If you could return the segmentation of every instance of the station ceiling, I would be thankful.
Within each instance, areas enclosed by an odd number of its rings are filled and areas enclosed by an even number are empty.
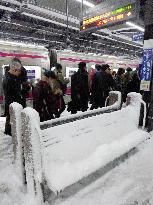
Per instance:
[[[68,0],[68,4],[69,8],[68,13],[69,13],[68,30],[67,28],[66,5],[66,0],[1,0],[0,5],[0,21],[1,25],[0,30],[0,39],[8,39],[13,40],[24,41],[46,45],[48,45],[56,49],[64,49],[68,47],[72,49],[73,51],[82,52],[98,53],[114,55],[118,55],[124,56],[130,58],[137,58],[141,56],[142,48],[142,42],[137,43],[130,41],[133,34],[139,32],[134,28],[128,28],[128,26],[124,24],[110,27],[109,29],[101,29],[97,31],[82,33],[79,32],[79,28],[81,7],[81,3],[75,0]],[[90,3],[97,5],[102,2],[107,2],[110,0],[90,0]],[[136,23],[143,26],[143,21],[142,19],[136,22]],[[84,4],[84,12],[90,8]]]

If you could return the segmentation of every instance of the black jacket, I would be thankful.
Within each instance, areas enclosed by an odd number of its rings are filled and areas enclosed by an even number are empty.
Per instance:
[[[113,79],[111,75],[106,73],[105,71],[100,71],[96,72],[93,78],[91,90],[91,98],[94,105],[95,103],[96,107],[103,107],[105,105],[105,101],[109,94],[110,90],[113,90],[114,84]]]
[[[40,121],[45,121],[49,120],[53,118],[53,114],[55,110],[55,98],[52,93],[50,85],[45,81],[40,80],[36,85],[34,88],[33,93],[33,108],[38,112],[40,117]]]
[[[21,82],[19,78],[13,75],[8,72],[6,76],[5,77],[3,84],[4,93],[5,97],[5,104],[7,107],[7,112],[9,108],[10,103],[16,102],[22,105],[22,101],[21,86]]]
[[[84,111],[87,110],[88,106],[89,93],[88,78],[88,74],[86,70],[83,70],[79,69],[76,73],[72,75],[71,80],[71,96],[73,103],[73,108],[74,106],[76,110],[80,110]]]

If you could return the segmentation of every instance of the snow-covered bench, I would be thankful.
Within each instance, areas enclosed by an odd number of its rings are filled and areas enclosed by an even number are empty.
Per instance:
[[[49,188],[56,194],[60,193],[61,191],[94,172],[116,158],[127,152],[144,140],[148,137],[147,133],[138,129],[139,118],[141,103],[141,95],[131,93],[128,97],[128,106],[118,111],[94,116],[48,128],[41,131],[40,126],[39,116],[37,112],[31,108],[26,108],[21,112],[22,124],[22,131],[24,151],[26,179],[28,192],[37,196],[42,200],[43,198],[43,186],[46,182]]]

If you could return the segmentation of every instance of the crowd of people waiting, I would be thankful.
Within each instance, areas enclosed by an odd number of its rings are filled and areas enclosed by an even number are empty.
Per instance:
[[[5,134],[11,135],[11,130],[9,110],[9,105],[13,102],[17,102],[21,104],[25,109],[26,105],[26,95],[31,89],[33,94],[33,108],[38,112],[40,117],[40,121],[44,121],[59,117],[66,107],[63,96],[64,96],[69,80],[64,78],[62,72],[62,66],[57,63],[55,71],[45,70],[41,79],[34,85],[28,82],[26,69],[22,65],[21,61],[15,57],[10,64],[10,65],[5,68],[5,76],[3,82],[3,86],[5,98],[5,113],[6,119],[5,130]],[[117,73],[111,70],[108,64],[100,65],[96,65],[95,69],[91,69],[88,74],[85,61],[78,64],[78,71],[74,73],[71,77],[71,100],[68,104],[67,110],[73,114],[77,113],[77,111],[86,111],[89,107],[89,101],[91,105],[90,110],[105,106],[105,102],[111,90],[121,91],[122,95],[123,103],[126,99],[126,95],[130,92],[140,92],[140,87],[139,70],[132,71],[132,68],[127,68],[125,74],[125,69],[119,68]]]
[[[127,101],[126,100],[126,97],[129,92],[140,92],[140,87],[139,68],[138,68],[134,71],[133,72],[131,68],[126,68],[126,74],[124,68],[119,68],[117,72],[116,74],[116,72],[111,70],[109,65],[107,64],[101,65],[97,65],[96,64],[95,69],[91,69],[89,73],[86,70],[86,63],[82,62],[80,62],[78,66],[78,71],[72,75],[71,80],[71,100],[68,105],[68,112],[69,110],[73,114],[80,110],[81,111],[85,111],[88,109],[89,101],[91,105],[90,109],[92,110],[93,109],[100,108],[105,106],[106,99],[108,96],[110,91],[114,90],[122,92],[121,93],[123,102]]]

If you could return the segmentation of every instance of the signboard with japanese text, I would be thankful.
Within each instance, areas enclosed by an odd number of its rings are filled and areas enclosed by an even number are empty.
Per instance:
[[[136,34],[132,36],[132,41],[139,41],[144,39],[144,33],[138,33],[140,34]]]
[[[34,79],[35,77],[35,70],[27,70],[27,78],[30,79]]]
[[[101,13],[100,15],[94,16],[83,20],[80,24],[80,30],[83,31],[99,28],[111,26],[115,23],[120,23],[125,22],[125,21],[130,19],[136,17],[136,4],[134,3],[132,4],[128,4],[124,6],[119,7],[113,10],[111,10],[105,13]]]
[[[151,76],[152,68],[152,49],[144,49],[143,54],[143,59],[141,68],[140,72],[140,76],[141,82],[140,89],[145,91],[149,91],[150,89]]]

